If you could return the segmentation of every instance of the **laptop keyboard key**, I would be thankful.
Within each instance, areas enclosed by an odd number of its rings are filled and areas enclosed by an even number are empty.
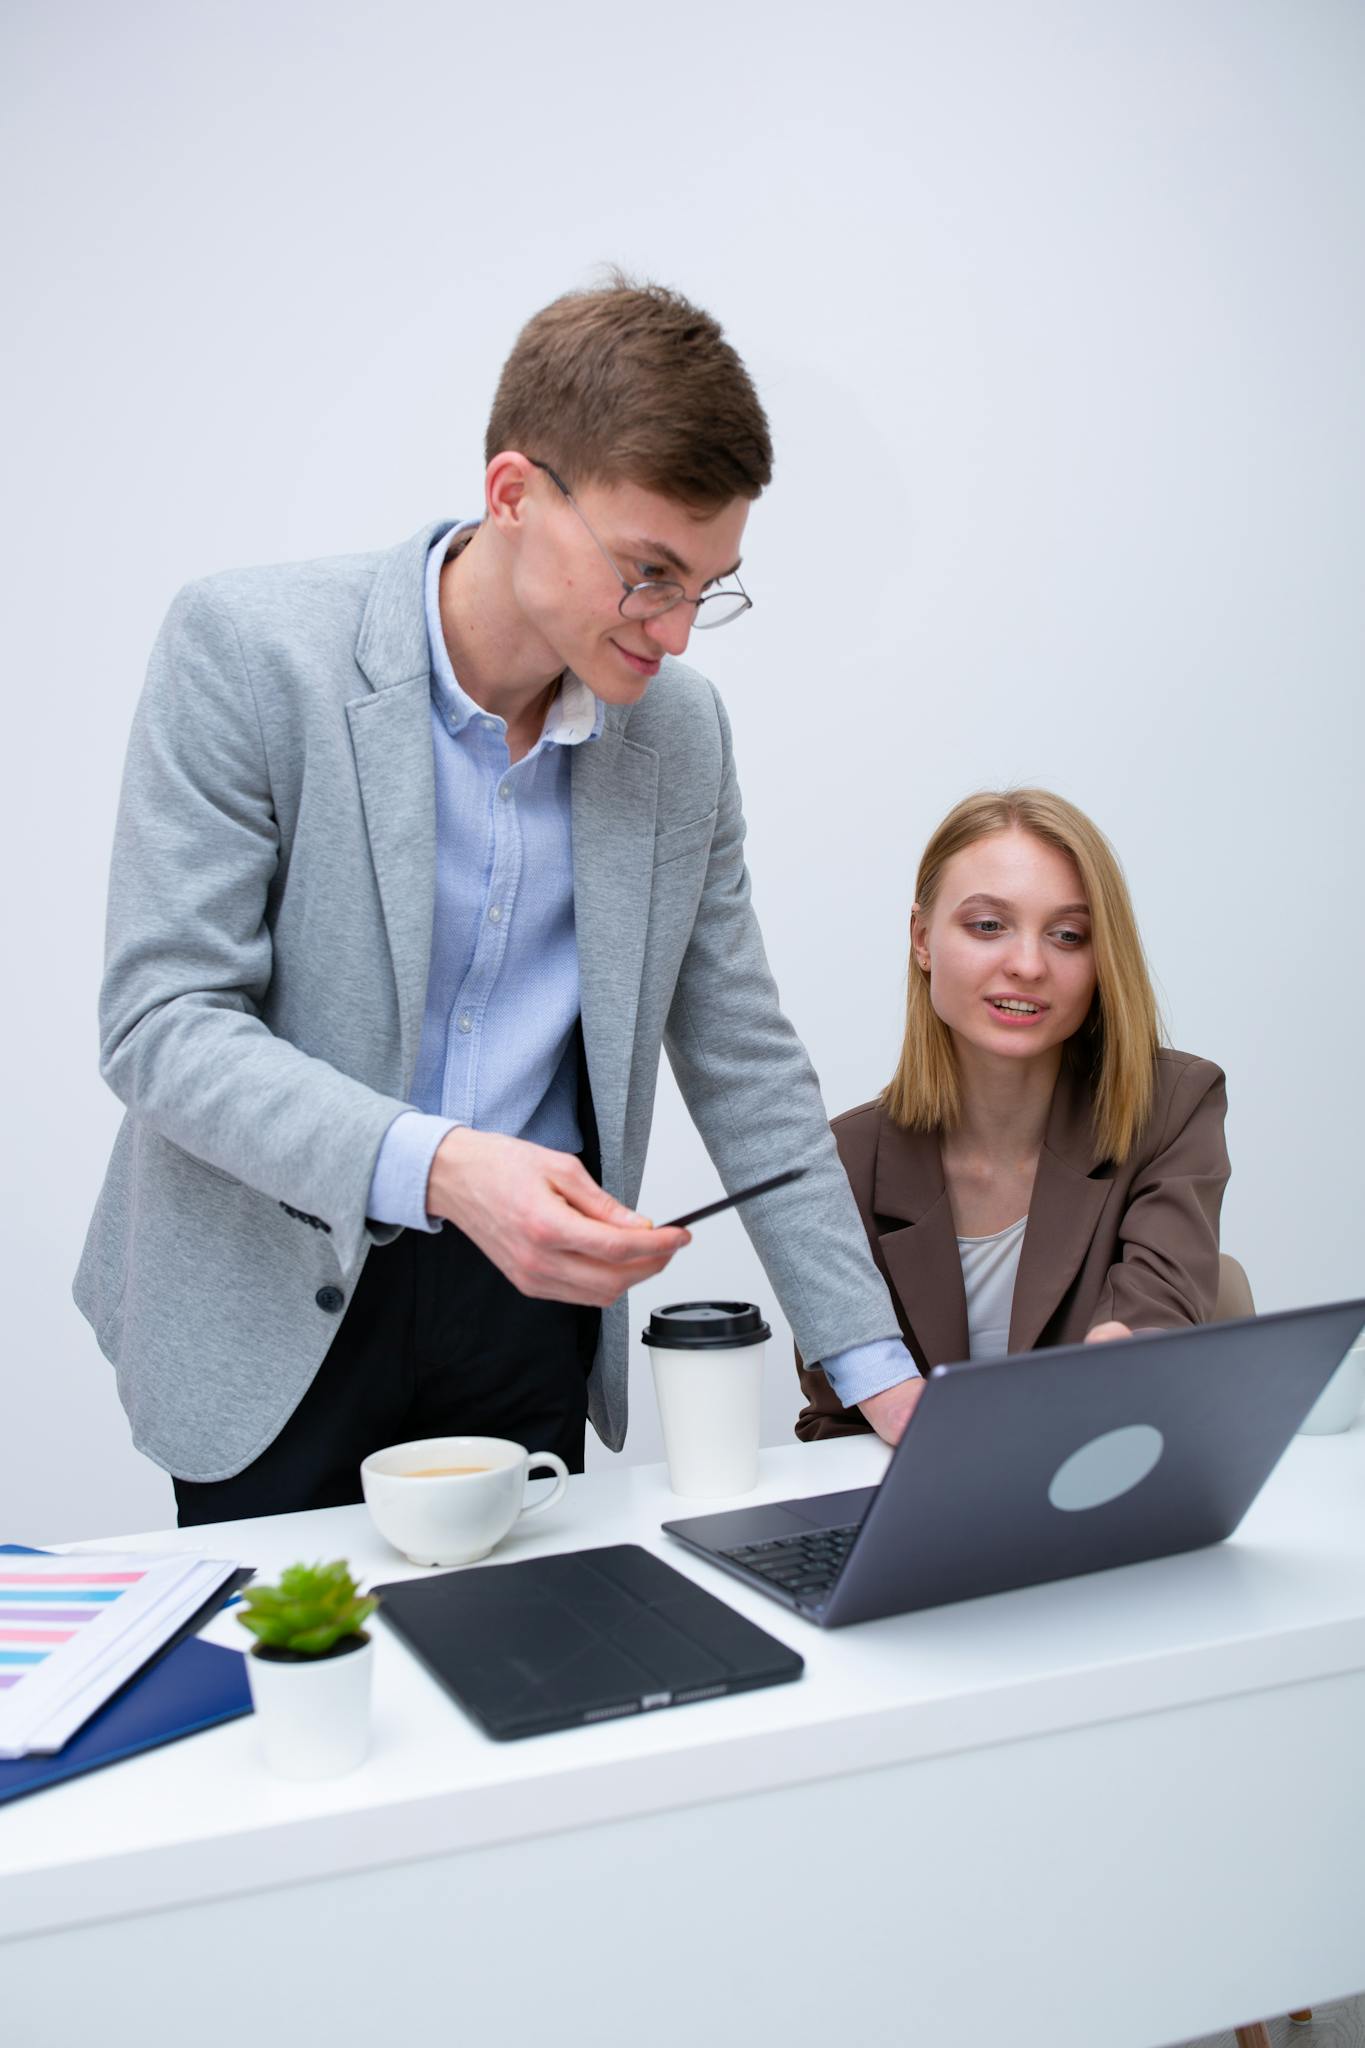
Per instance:
[[[784,1594],[799,1596],[827,1592],[835,1581],[857,1533],[857,1525],[850,1527],[806,1531],[754,1545],[740,1546],[724,1555]]]

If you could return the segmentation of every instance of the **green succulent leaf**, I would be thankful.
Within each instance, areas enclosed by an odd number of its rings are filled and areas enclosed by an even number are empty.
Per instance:
[[[297,1564],[284,1569],[276,1585],[251,1585],[245,1590],[238,1620],[264,1644],[308,1656],[324,1656],[342,1637],[359,1632],[378,1604],[373,1596],[362,1597],[344,1559],[328,1564]]]

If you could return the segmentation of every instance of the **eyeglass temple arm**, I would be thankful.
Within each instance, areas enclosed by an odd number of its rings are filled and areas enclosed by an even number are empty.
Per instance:
[[[578,506],[571,492],[565,483],[549,465],[534,458],[528,458],[533,466],[543,471],[560,491],[573,510],[604,560],[621,586],[624,594],[622,604],[635,586],[630,585]]]

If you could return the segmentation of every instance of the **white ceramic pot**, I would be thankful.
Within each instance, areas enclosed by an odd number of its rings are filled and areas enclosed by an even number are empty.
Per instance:
[[[1365,1334],[1345,1356],[1300,1427],[1299,1433],[1319,1434],[1340,1432],[1350,1428],[1365,1402]]]
[[[345,1774],[361,1762],[368,1748],[374,1645],[367,1635],[358,1647],[336,1655],[287,1661],[263,1657],[255,1649],[247,1654],[247,1667],[259,1737],[268,1768],[277,1776],[296,1780],[321,1779]]]

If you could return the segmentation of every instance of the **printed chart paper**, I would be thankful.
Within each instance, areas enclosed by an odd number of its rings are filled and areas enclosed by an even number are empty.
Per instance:
[[[56,1750],[155,1653],[235,1570],[233,1563],[180,1555],[61,1555],[0,1552],[0,1759]]]

